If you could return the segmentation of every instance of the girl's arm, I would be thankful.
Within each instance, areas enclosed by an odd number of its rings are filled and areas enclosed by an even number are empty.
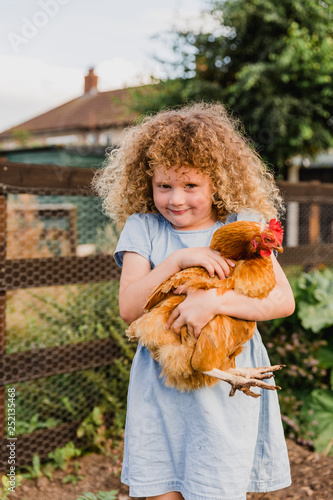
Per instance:
[[[201,247],[199,248],[184,248],[176,251],[171,254],[161,263],[152,270],[149,261],[144,257],[134,252],[124,252],[123,259],[123,266],[120,281],[119,300],[120,314],[124,321],[129,324],[142,315],[144,306],[149,296],[154,289],[173,274],[188,267],[195,266],[204,266],[212,277],[216,273],[221,280],[229,276],[230,271],[229,266],[234,266],[234,262],[228,259],[221,257],[219,253],[207,247]]]
[[[190,333],[199,336],[202,329],[214,316],[221,314],[251,321],[261,321],[283,317],[291,315],[294,311],[295,305],[293,294],[289,283],[281,267],[274,256],[272,256],[273,266],[276,279],[276,285],[267,298],[262,299],[252,298],[237,293],[231,290],[219,296],[216,289],[207,290],[199,290],[189,293],[186,299],[178,306],[174,310],[171,314],[167,323],[167,327],[171,327],[174,332],[179,333],[182,326],[187,325]],[[179,288],[178,293],[186,293],[186,290]]]

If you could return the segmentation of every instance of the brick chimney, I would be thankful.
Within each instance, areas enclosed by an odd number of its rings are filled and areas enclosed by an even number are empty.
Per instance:
[[[85,76],[85,84],[84,93],[87,94],[94,94],[98,92],[97,88],[98,78],[96,74],[95,76],[94,69],[95,68],[90,68],[88,73],[89,74]]]

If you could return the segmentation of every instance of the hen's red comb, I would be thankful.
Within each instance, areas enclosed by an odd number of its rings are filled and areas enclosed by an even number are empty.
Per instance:
[[[271,219],[269,222],[269,227],[274,233],[279,244],[282,244],[284,230],[282,226],[281,222],[276,219]]]

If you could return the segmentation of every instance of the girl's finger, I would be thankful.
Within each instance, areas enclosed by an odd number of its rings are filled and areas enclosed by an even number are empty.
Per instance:
[[[194,336],[198,338],[199,337],[201,333],[201,329],[196,326],[195,328],[194,326],[193,332]]]
[[[225,261],[222,262],[217,262],[216,271],[216,273],[220,279],[224,279],[230,276],[230,271],[229,267]]]
[[[188,334],[193,336],[194,334],[194,330],[192,326],[193,325],[186,325],[187,327]]]
[[[178,325],[177,323],[177,319],[176,321],[172,323],[171,327],[170,327],[172,331],[178,335],[180,334],[180,330],[182,325]]]
[[[221,266],[222,264],[220,263],[224,262],[230,267],[235,267],[236,263],[233,259],[224,258],[219,252],[214,250],[213,252],[219,256],[218,262]]]
[[[205,267],[208,272],[210,277],[214,277],[216,270],[217,269],[215,269],[213,264],[209,262],[207,262],[202,266]]]
[[[177,306],[171,313],[169,317],[166,322],[166,328],[169,329],[174,322],[179,316],[180,313],[179,312]]]
[[[183,326],[187,324],[183,321],[179,320],[179,316],[181,315],[178,315],[177,319],[171,324],[170,329],[175,333],[178,335],[180,335],[180,331]]]
[[[234,267],[236,266],[236,262],[234,260],[230,259],[226,259],[226,261],[230,267]]]

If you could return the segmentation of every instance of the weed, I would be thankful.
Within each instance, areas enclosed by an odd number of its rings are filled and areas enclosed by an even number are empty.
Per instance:
[[[97,496],[94,494],[89,492],[85,492],[78,498],[75,500],[117,500],[118,496],[118,490],[113,490],[108,492],[104,492],[102,491],[98,492]]]
[[[48,453],[48,457],[53,461],[53,465],[55,469],[59,468],[65,471],[67,468],[71,459],[81,455],[81,450],[76,448],[73,442],[69,442],[62,448],[58,448],[53,452]]]
[[[9,496],[9,495],[13,493],[13,492],[9,489],[14,487],[10,484],[10,480],[7,475],[2,475],[1,480],[2,486],[0,486],[0,500],[6,500]],[[20,474],[16,474],[15,477],[15,485],[14,489],[17,487],[19,487],[24,477]]]

